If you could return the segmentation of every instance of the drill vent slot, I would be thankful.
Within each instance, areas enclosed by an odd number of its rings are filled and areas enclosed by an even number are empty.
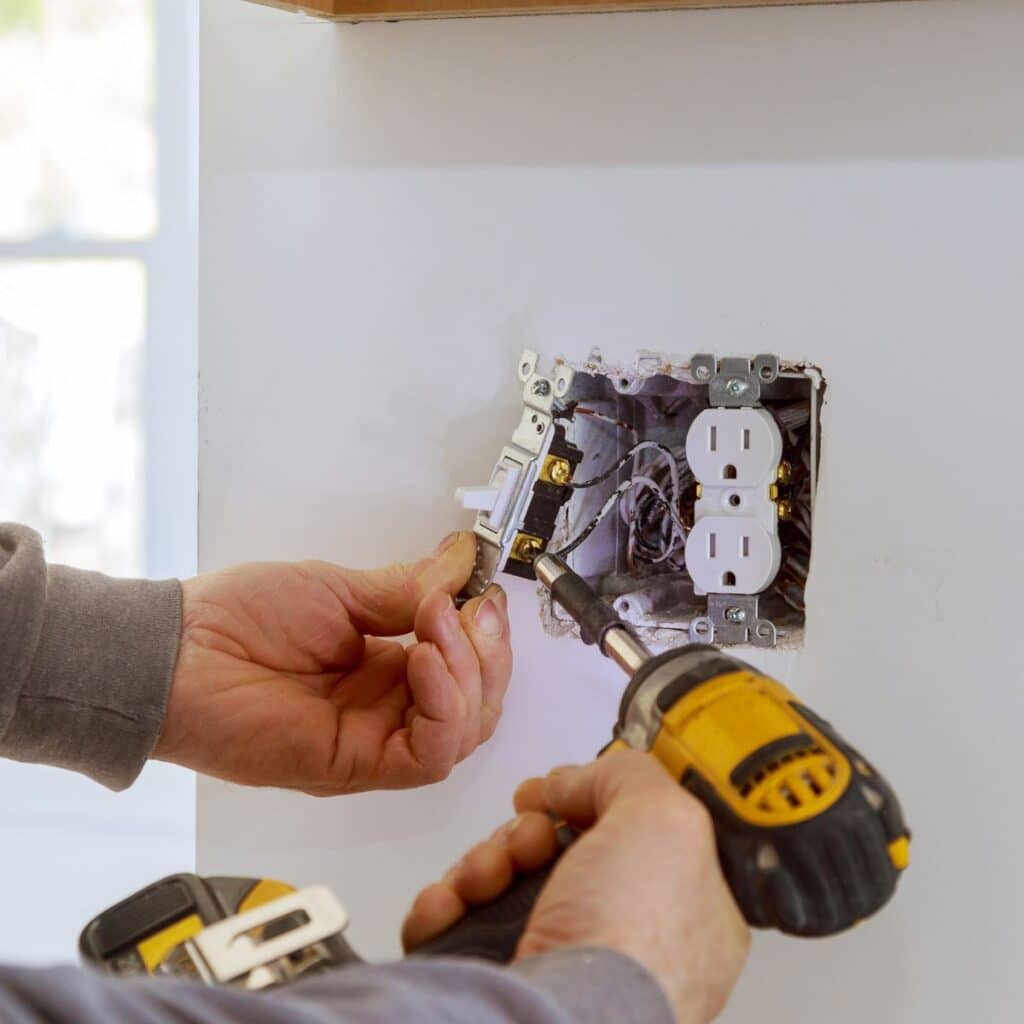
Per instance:
[[[833,759],[820,747],[815,746],[802,750],[788,753],[766,764],[751,776],[740,789],[741,796],[764,812],[782,812],[804,808],[830,799],[838,777],[838,769]]]
[[[785,817],[795,811],[800,811],[831,800],[840,770],[832,757],[809,733],[800,732],[783,736],[755,751],[736,766],[729,778],[741,798],[760,811]]]
[[[748,797],[755,788],[768,777],[778,774],[784,767],[805,758],[817,755],[824,755],[824,751],[817,747],[813,747],[808,749],[784,755],[778,759],[769,762],[746,781],[739,791],[743,797]],[[805,772],[801,772],[805,776],[807,783],[818,796],[822,791],[820,782],[812,778]],[[780,781],[779,786],[781,790],[786,790],[785,783]],[[835,775],[834,766],[830,764],[831,775]]]

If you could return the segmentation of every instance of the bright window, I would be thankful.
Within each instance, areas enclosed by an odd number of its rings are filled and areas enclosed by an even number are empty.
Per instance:
[[[116,575],[185,575],[194,571],[195,533],[194,142],[195,0],[0,0],[0,519],[27,523],[43,534],[49,559]],[[65,771],[0,761],[0,873],[11,882],[0,935],[0,962],[73,961],[78,931],[91,915],[153,879],[194,866],[194,780],[189,772],[151,764],[128,794],[115,794]]]
[[[0,262],[0,346],[5,358],[4,415],[0,423],[0,464],[4,465],[3,517],[34,526],[45,534],[49,559],[120,576],[142,573],[142,420],[140,376],[145,320],[145,272],[136,261],[37,261],[29,262]]]
[[[151,4],[145,0],[5,0],[0,9],[0,162],[4,183],[0,195],[0,237],[7,239],[31,238],[52,233],[91,238],[144,238],[153,234],[157,219],[155,140],[153,117],[154,34]]]

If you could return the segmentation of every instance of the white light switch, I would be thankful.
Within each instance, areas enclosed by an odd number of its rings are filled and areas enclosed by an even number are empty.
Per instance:
[[[517,487],[524,468],[518,463],[506,456],[496,466],[488,485],[461,487],[456,490],[455,495],[457,501],[465,508],[489,513],[484,522],[492,529],[500,530],[517,491]]]
[[[484,511],[492,511],[498,496],[498,492],[495,488],[484,485],[478,486],[467,486],[459,487],[455,493],[455,500],[465,509]]]
[[[492,529],[498,530],[503,523],[509,506],[516,492],[518,483],[522,472],[522,466],[506,457],[496,466],[489,485],[496,493],[496,497],[491,507],[487,522]]]

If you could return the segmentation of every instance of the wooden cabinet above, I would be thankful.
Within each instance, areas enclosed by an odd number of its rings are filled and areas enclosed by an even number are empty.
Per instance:
[[[267,5],[345,21],[392,20],[399,19],[499,15],[658,10],[688,8],[778,6],[800,3],[871,2],[873,0],[252,0]]]

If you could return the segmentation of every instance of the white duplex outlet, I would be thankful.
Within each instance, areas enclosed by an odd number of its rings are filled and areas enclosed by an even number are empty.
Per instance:
[[[713,593],[749,595],[759,593],[773,583],[781,565],[781,546],[778,534],[778,511],[772,492],[783,450],[781,433],[771,413],[762,408],[708,408],[695,418],[686,437],[686,457],[701,491],[694,509],[694,525],[687,538],[685,550],[686,566],[698,595]]]

